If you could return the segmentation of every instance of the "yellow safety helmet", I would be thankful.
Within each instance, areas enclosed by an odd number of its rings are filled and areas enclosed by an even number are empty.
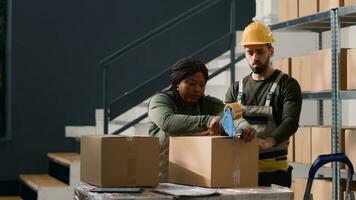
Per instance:
[[[245,28],[242,34],[240,43],[242,46],[247,45],[267,44],[270,43],[274,42],[274,38],[273,37],[272,32],[268,27],[261,23],[257,22],[252,22],[246,27]]]

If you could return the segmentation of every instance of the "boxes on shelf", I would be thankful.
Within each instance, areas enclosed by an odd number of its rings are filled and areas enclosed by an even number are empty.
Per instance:
[[[143,186],[157,186],[159,182],[159,142],[157,137],[147,137],[143,136],[137,137],[131,137],[108,135],[90,135],[81,137],[81,181],[86,182],[101,187],[120,187]]]
[[[289,20],[298,18],[298,0],[287,0],[289,1],[283,0],[279,0],[278,3],[278,10],[279,8],[278,14],[279,12],[278,21],[280,22],[287,21]]]
[[[236,140],[221,136],[192,136],[188,137],[170,137],[169,162],[169,182],[181,184],[194,185],[206,187],[253,187],[258,185],[258,160],[259,148],[257,139],[247,143],[239,142]]]
[[[298,82],[303,92],[310,91],[312,90],[312,80],[311,82],[314,73],[312,73],[313,70],[310,65],[310,56],[308,55],[303,55],[305,56],[293,57],[292,56],[291,69],[292,73],[292,77],[296,79]]]
[[[311,159],[311,150],[312,146],[311,139],[311,127],[299,127],[297,131],[294,136],[295,144],[295,149],[294,147],[295,153],[295,162],[300,163],[307,164],[311,164],[312,160]]]
[[[299,0],[298,4],[299,6],[299,17],[301,17],[317,13],[318,11],[318,6],[319,0]]]
[[[348,6],[356,4],[356,0],[344,0],[344,6]]]
[[[312,87],[312,91],[316,92],[321,91],[330,91],[331,89],[331,85],[332,81],[331,76],[332,72],[331,51],[331,49],[323,49],[325,50],[321,50],[313,52],[309,54],[310,58],[310,66],[313,70],[313,76],[311,80],[313,81]],[[342,90],[346,89],[347,81],[346,73],[347,67],[347,50],[345,49],[341,49],[340,52],[339,68],[340,80],[340,89]]]
[[[323,126],[324,127],[312,127],[312,163],[319,155],[324,154],[331,154],[332,152],[332,142],[331,138],[332,134],[332,130],[331,127],[327,127]],[[340,148],[341,152],[344,152],[345,136],[345,129],[341,129],[340,138]],[[324,166],[328,167],[331,167],[331,163],[329,163]],[[344,165],[340,165],[341,167]]]
[[[356,49],[348,49],[347,52],[347,89],[350,90],[355,90],[356,88],[356,78],[354,77],[356,73]]]
[[[291,75],[291,58],[282,58],[274,60],[273,66],[277,69],[281,70],[282,72],[286,74]]]
[[[294,137],[295,137],[294,135],[290,137],[289,140],[288,152],[287,159],[290,162],[294,162],[295,158],[295,141]]]
[[[352,129],[354,130],[345,130],[345,152],[348,157],[352,163],[355,168],[356,164],[356,129]]]
[[[341,7],[344,6],[344,0],[319,0],[319,11],[321,12],[329,10],[333,8]]]
[[[297,200],[303,200],[305,189],[307,181],[306,179],[296,178],[295,178],[293,182],[294,182],[294,188],[292,189],[294,192],[294,199]]]

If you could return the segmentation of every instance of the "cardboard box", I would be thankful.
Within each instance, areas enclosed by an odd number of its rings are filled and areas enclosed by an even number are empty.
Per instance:
[[[301,17],[317,13],[319,9],[318,6],[319,8],[319,0],[299,0],[298,4],[299,6],[299,17]]]
[[[356,0],[344,0],[344,6],[348,6],[356,4]]]
[[[296,178],[295,180],[294,178],[294,189],[293,187],[294,195],[294,199],[297,200],[303,200],[305,189],[305,185],[306,187],[307,180],[305,179]]]
[[[157,137],[146,137],[142,136],[138,137],[131,137],[108,135],[90,135],[81,137],[81,181],[82,181],[101,187],[119,187],[142,186],[157,186],[159,182],[159,141]]]
[[[287,21],[289,20],[298,18],[298,0],[279,0],[278,3],[278,10],[279,8],[278,14],[279,12],[278,21],[280,22]]]
[[[332,198],[332,181],[328,179],[323,180],[319,179],[314,179],[311,190],[311,192],[313,195],[313,200],[331,200]],[[294,181],[294,199],[297,200],[303,200],[305,189],[307,183],[307,179],[296,178]],[[343,179],[341,179],[339,188],[341,198],[339,199],[344,199],[345,195],[346,187],[346,181]],[[356,187],[352,183],[351,189],[352,191]]]
[[[308,55],[304,55],[306,56],[293,57],[292,60],[292,67],[291,65],[292,77],[293,77],[297,80],[300,85],[302,91],[305,92],[312,91],[312,79],[313,75],[311,66],[310,65],[310,56]]]
[[[316,51],[309,54],[309,59],[310,61],[309,68],[314,70],[309,73],[313,76],[309,79],[314,84],[311,84],[311,91],[315,92],[322,91],[331,91],[332,76],[331,49],[326,49],[322,50]],[[347,78],[346,71],[347,69],[346,62],[347,53],[346,49],[341,49],[340,52],[339,66],[340,80],[340,89],[344,91],[347,87]]]
[[[280,70],[284,73],[290,75],[291,75],[291,58],[282,58],[274,60],[274,62],[273,67]]]
[[[331,9],[344,6],[344,0],[319,0],[319,12],[323,12]]]
[[[348,157],[352,163],[355,168],[356,164],[356,129],[352,130],[345,130],[345,153]]]
[[[311,139],[311,127],[299,127],[297,131],[294,136],[295,142],[295,162],[306,164],[311,164],[311,150],[312,146]]]
[[[332,131],[331,127],[313,127],[312,130],[312,162],[314,162],[317,157],[322,154],[331,154],[332,152],[332,141],[331,139]],[[340,138],[340,151],[344,153],[345,129],[341,129]],[[330,167],[331,167],[331,163],[329,163],[323,166]],[[340,167],[342,168],[343,166],[341,163]]]
[[[294,135],[290,137],[289,142],[288,151],[287,160],[290,162],[294,162],[295,158],[295,146],[294,141],[295,143]]]
[[[259,151],[258,140],[256,139],[248,143],[240,142],[230,138],[221,136],[191,136],[189,137],[170,137],[169,162],[169,182],[181,184],[202,186],[205,187],[254,187],[258,185],[258,161]]]
[[[347,52],[347,89],[350,90],[355,90],[356,88],[356,80],[354,77],[354,76],[356,73],[356,49],[348,49]]]

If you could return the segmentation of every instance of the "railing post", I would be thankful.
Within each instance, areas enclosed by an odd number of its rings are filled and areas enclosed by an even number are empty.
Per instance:
[[[236,37],[236,0],[231,0],[230,9],[230,35],[231,33],[230,40],[230,76],[231,84],[235,82],[235,63],[234,65],[235,55]]]
[[[104,66],[103,67],[103,134],[108,134],[108,123],[109,123],[108,119],[109,115],[108,117],[109,111],[108,106],[108,80],[107,75],[108,67],[110,66],[106,65]]]

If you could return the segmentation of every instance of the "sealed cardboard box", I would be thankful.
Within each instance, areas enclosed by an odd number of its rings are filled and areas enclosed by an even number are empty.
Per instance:
[[[321,12],[329,10],[333,8],[341,7],[344,6],[344,0],[319,0],[319,11]]]
[[[311,141],[311,127],[299,127],[297,131],[294,136],[295,142],[295,162],[306,164],[311,164],[311,150],[312,146]]]
[[[331,127],[312,127],[312,162],[314,162],[317,157],[322,154],[331,154],[332,152],[332,141],[331,139],[332,131]],[[340,148],[341,152],[344,152],[345,129],[341,129],[340,138]],[[329,163],[324,166],[331,167],[331,163]],[[344,165],[340,165],[341,167]]]
[[[278,3],[279,3],[278,8],[279,9],[278,14],[279,12],[278,21],[280,22],[287,21],[289,20],[298,18],[298,0],[279,0]]]
[[[356,0],[344,0],[344,6],[348,6],[356,4]]]
[[[311,192],[313,195],[313,200],[323,200],[332,199],[332,182],[327,180],[318,180],[314,179],[311,190]],[[307,181],[306,179],[295,179],[295,189],[294,194],[295,200],[303,200],[305,189]]]
[[[354,77],[356,73],[356,49],[348,49],[347,52],[347,89],[350,90],[355,90],[356,88],[356,78],[354,78]]]
[[[308,55],[303,55],[305,56],[293,57],[292,58],[292,68],[291,66],[292,72],[292,77],[296,79],[298,82],[303,92],[311,91],[312,89],[312,69],[310,65],[310,56]]]
[[[299,17],[301,17],[317,13],[319,8],[318,9],[319,0],[299,0],[298,4],[299,6]]]
[[[294,199],[297,200],[303,200],[305,189],[305,188],[307,181],[306,179],[305,179],[298,178],[294,179],[294,189],[293,187],[294,195]]]
[[[282,58],[274,60],[274,62],[273,67],[282,71],[282,72],[286,74],[291,75],[291,59],[289,58]]]
[[[156,186],[159,182],[159,142],[157,137],[146,137],[142,136],[138,137],[131,137],[108,135],[90,135],[81,137],[81,181],[86,182],[101,187],[119,187],[142,186]]]
[[[352,129],[354,130],[345,130],[345,153],[348,157],[354,166],[356,166],[356,129]]]
[[[312,79],[313,84],[311,84],[311,91],[315,92],[322,91],[330,91],[331,89],[332,78],[331,75],[332,74],[331,49],[325,49],[310,53],[309,56],[310,63],[309,65],[313,72],[307,72],[313,74]],[[346,49],[341,49],[340,52],[339,66],[340,82],[340,89],[345,90],[347,86],[347,81],[346,72],[347,68],[346,64],[347,58],[347,53]],[[319,72],[317,76],[315,76],[315,72]]]
[[[294,162],[295,158],[295,147],[294,140],[295,142],[294,137],[294,135],[290,137],[289,142],[288,151],[287,160],[291,162]]]
[[[236,140],[221,136],[192,136],[188,137],[170,137],[169,162],[169,182],[181,184],[194,185],[206,187],[253,187],[258,185],[258,160],[259,148],[257,139],[247,143],[239,142]]]

